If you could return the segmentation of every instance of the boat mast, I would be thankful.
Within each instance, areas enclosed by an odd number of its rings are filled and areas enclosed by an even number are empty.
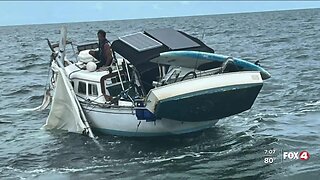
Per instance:
[[[67,30],[65,26],[64,25],[61,29],[61,36],[59,44],[59,47],[58,56],[56,60],[58,64],[61,69],[62,70],[60,74],[66,78],[62,78],[65,79],[67,78],[65,69],[64,65],[65,55],[66,54],[65,50],[66,46]],[[88,136],[94,139],[95,137],[93,133],[85,115],[79,102],[77,98],[70,82],[71,81],[68,81],[64,80],[64,82],[70,90],[73,96],[74,97],[69,97],[75,100],[76,104],[81,116],[81,118],[86,127],[86,129],[88,132]]]

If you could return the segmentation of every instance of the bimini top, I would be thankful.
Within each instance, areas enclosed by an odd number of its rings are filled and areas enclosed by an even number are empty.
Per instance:
[[[132,63],[139,69],[139,65],[145,64],[145,63],[149,64],[149,60],[158,56],[163,52],[169,51],[184,50],[191,50],[196,51],[209,52],[213,53],[215,51],[210,48],[198,39],[179,31],[169,28],[161,29],[148,30],[120,37],[112,43],[112,49],[128,60]]]
[[[148,83],[152,82],[158,75],[157,68],[157,64],[149,61],[152,59],[159,56],[162,52],[183,50],[188,51],[188,50],[205,52],[214,53],[213,49],[205,45],[202,41],[183,32],[175,30],[171,28],[160,29],[148,30],[120,37],[113,42],[111,46],[113,50],[132,63],[137,69],[140,72],[142,80]]]

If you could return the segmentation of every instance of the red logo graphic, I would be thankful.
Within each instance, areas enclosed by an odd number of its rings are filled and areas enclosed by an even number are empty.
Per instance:
[[[301,151],[299,155],[301,161],[302,159],[304,161],[309,159],[310,158],[310,154],[306,151]]]

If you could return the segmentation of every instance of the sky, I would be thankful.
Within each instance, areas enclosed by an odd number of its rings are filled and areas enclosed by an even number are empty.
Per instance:
[[[105,21],[110,20],[135,19],[149,18],[198,15],[221,14],[248,12],[255,12],[281,10],[316,8],[320,8],[320,1],[26,1],[0,1],[0,26],[34,24],[64,23],[69,22]]]

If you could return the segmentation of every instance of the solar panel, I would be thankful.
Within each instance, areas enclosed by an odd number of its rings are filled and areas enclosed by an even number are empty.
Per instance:
[[[133,48],[140,52],[143,51],[159,47],[163,46],[162,45],[162,44],[155,40],[140,32],[138,33],[137,33],[125,36],[119,37],[119,39]]]
[[[163,29],[158,29],[150,30],[146,31],[146,33],[158,41],[162,43],[168,47],[173,50],[185,49],[188,48],[199,47],[200,45],[194,41],[175,30],[170,28],[167,28]]]

